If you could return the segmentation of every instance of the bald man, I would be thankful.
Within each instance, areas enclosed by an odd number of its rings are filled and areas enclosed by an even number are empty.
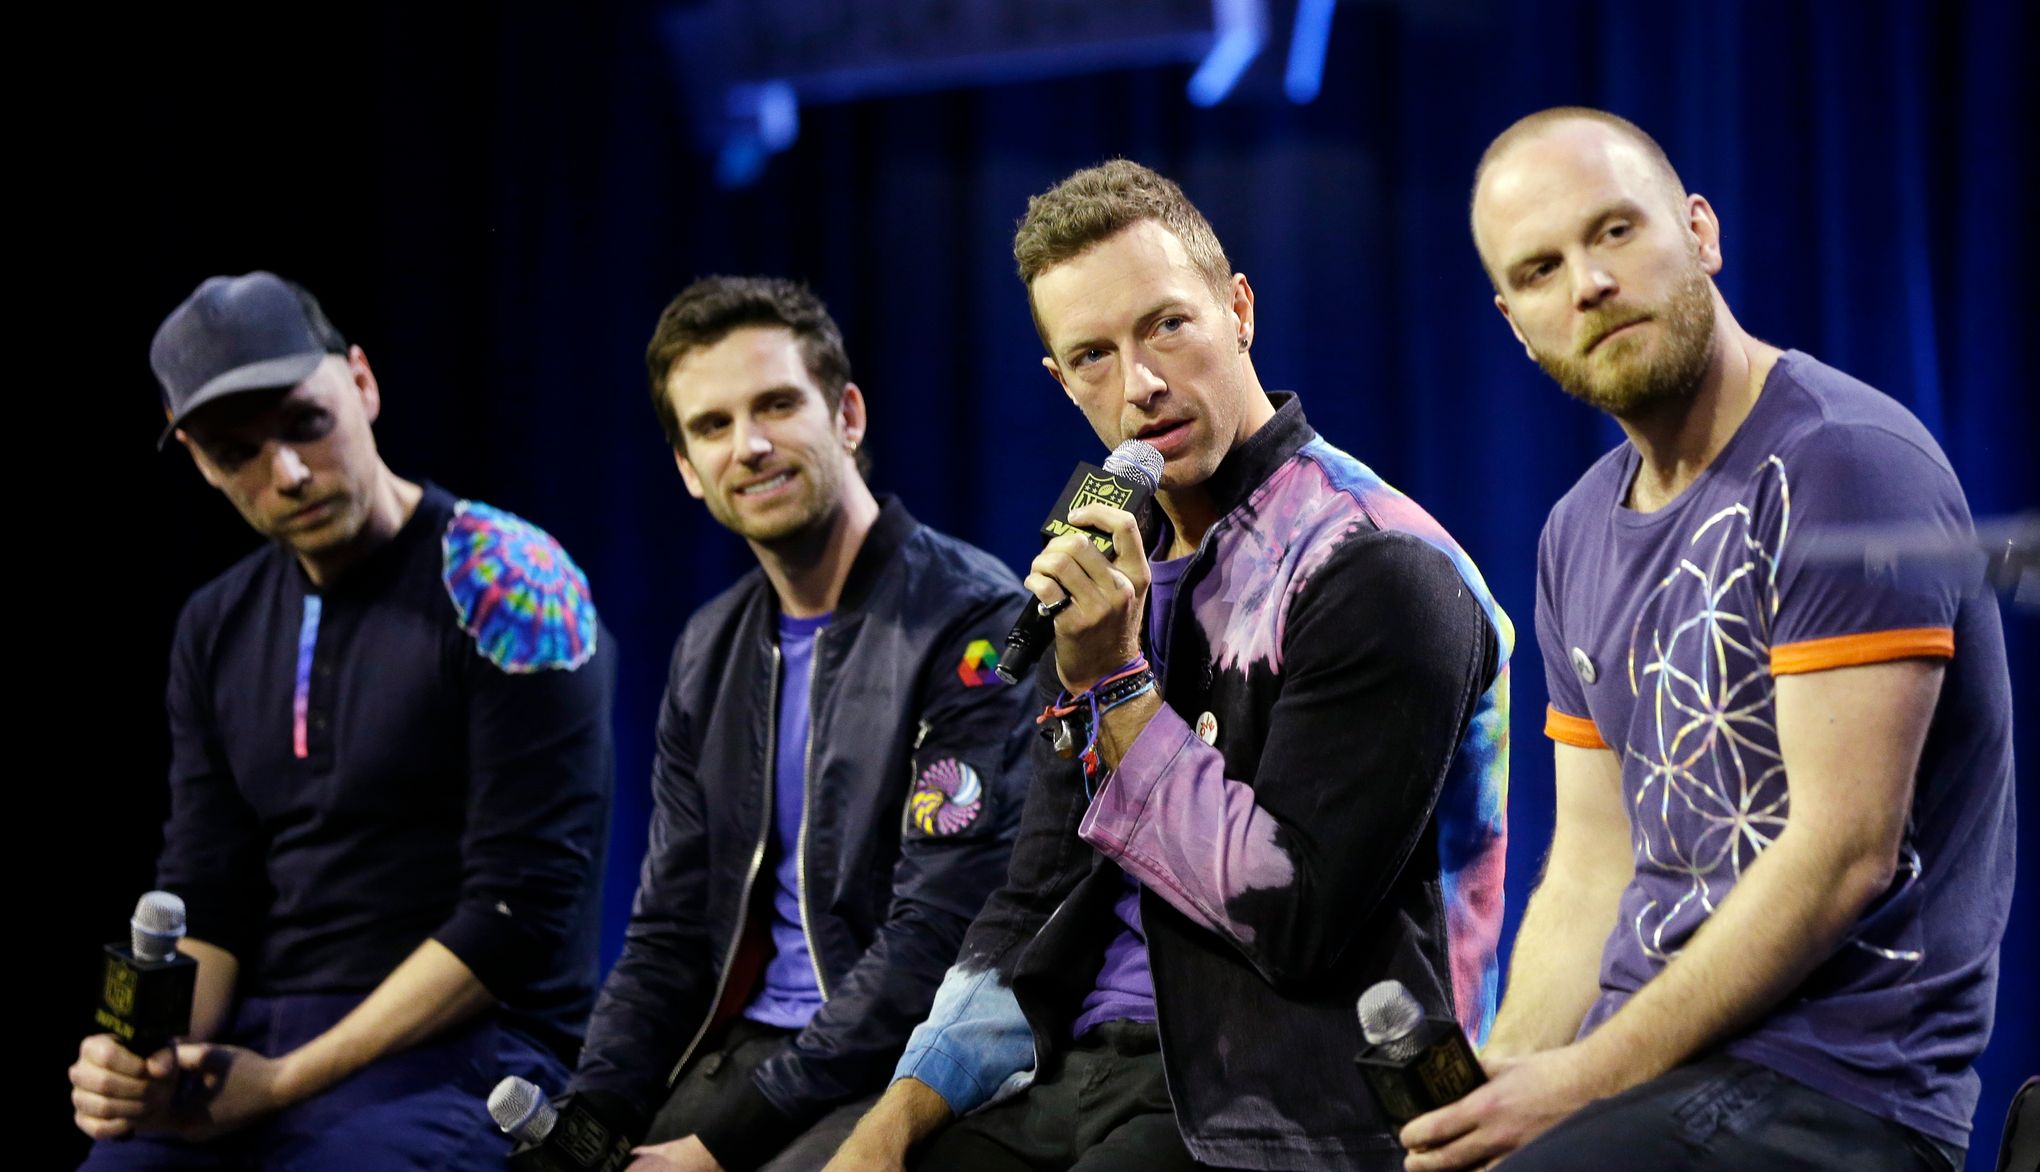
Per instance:
[[[1557,819],[1545,873],[1524,915],[1505,998],[1483,1057],[1492,1081],[1471,1096],[1405,1127],[1408,1172],[1482,1167],[1506,1155],[1509,1172],[1578,1168],[1959,1168],[1979,1090],[1972,1063],[1988,1040],[2013,867],[2010,689],[1999,617],[1992,598],[1949,576],[1816,556],[1808,537],[1863,526],[1974,539],[1963,492],[1936,441],[1900,403],[1799,351],[1784,352],[1742,329],[1712,279],[1724,267],[1721,224],[1704,196],[1688,193],[1659,145],[1633,124],[1600,111],[1566,107],[1525,117],[1493,142],[1476,171],[1471,230],[1503,318],[1528,355],[1570,394],[1612,415],[1628,439],[1595,463],[1552,511],[1540,543],[1537,631],[1552,699],[1545,730],[1555,744]]]

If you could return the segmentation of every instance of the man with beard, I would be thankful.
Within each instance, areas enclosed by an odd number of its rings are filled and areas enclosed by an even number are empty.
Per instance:
[[[1599,111],[1565,108],[1526,117],[1491,144],[1475,176],[1472,235],[1514,336],[1567,392],[1612,414],[1628,435],[1555,506],[1541,539],[1537,628],[1552,700],[1545,731],[1555,741],[1557,820],[1545,874],[1524,915],[1505,1000],[1483,1058],[1492,1082],[1403,1129],[1410,1172],[1482,1166],[1505,1155],[1511,1171],[1603,1167],[1915,1169],[1960,1167],[1979,1088],[1971,1064],[1988,1039],[2013,866],[2009,677],[1995,600],[1957,577],[1815,556],[1807,536],[1862,526],[1974,540],[1962,489],[1934,439],[1899,403],[1800,352],[1781,352],[1740,328],[1711,279],[1723,266],[1720,226],[1705,197],[1687,194],[1660,147],[1632,124]]]
[[[986,554],[917,523],[897,500],[875,498],[860,474],[867,413],[833,319],[808,290],[781,280],[717,277],[694,283],[664,310],[646,353],[652,400],[688,492],[751,547],[759,567],[693,615],[677,644],[658,724],[650,840],[624,950],[597,1003],[574,1086],[629,1118],[654,1117],[636,1169],[815,1168],[879,1090],[984,899],[1003,876],[1026,785],[1031,722],[1026,690],[1002,685],[993,648],[1025,598],[1011,571]]]

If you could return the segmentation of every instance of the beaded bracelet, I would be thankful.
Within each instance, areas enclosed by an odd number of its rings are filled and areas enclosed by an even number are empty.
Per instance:
[[[1106,711],[1155,686],[1155,675],[1144,665],[1139,671],[1115,678],[1109,683],[1102,683],[1093,689],[1100,711]]]

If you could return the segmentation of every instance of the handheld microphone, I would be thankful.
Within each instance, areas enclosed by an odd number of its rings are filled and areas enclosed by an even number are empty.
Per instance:
[[[515,1076],[503,1078],[489,1095],[488,1110],[498,1127],[518,1143],[508,1162],[513,1172],[620,1172],[631,1162],[635,1133],[622,1127],[616,1111],[602,1112],[586,1093],[564,1096],[558,1105],[551,1103],[543,1090],[527,1080]]]
[[[1045,540],[1068,533],[1082,533],[1109,557],[1117,557],[1110,534],[1069,523],[1069,512],[1088,503],[1103,503],[1137,515],[1158,488],[1165,460],[1153,446],[1141,440],[1126,440],[1113,450],[1101,467],[1081,462],[1057,498],[1058,502],[1039,531]],[[1015,622],[995,663],[997,676],[1009,684],[1018,682],[1030,671],[1054,637],[1053,616],[1036,599],[1028,599]]]
[[[1427,1018],[1417,1000],[1398,980],[1384,980],[1369,988],[1358,1002],[1358,1015],[1367,1046],[1355,1059],[1381,1110],[1398,1128],[1420,1115],[1456,1101],[1485,1083],[1486,1077],[1458,1022],[1449,1018]]]
[[[146,1058],[188,1031],[198,962],[178,951],[177,942],[185,935],[186,909],[178,895],[153,890],[140,898],[132,918],[129,944],[109,943],[104,948],[105,962],[95,1023],[118,1039],[130,1051]]]

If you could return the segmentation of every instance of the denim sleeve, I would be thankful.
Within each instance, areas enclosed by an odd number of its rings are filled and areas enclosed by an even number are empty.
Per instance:
[[[938,989],[928,1018],[913,1031],[893,1079],[914,1078],[938,1092],[959,1117],[990,1100],[1011,1077],[1031,1070],[1035,1062],[1032,1034],[1014,995],[994,968],[977,968],[961,962],[949,969]]]

